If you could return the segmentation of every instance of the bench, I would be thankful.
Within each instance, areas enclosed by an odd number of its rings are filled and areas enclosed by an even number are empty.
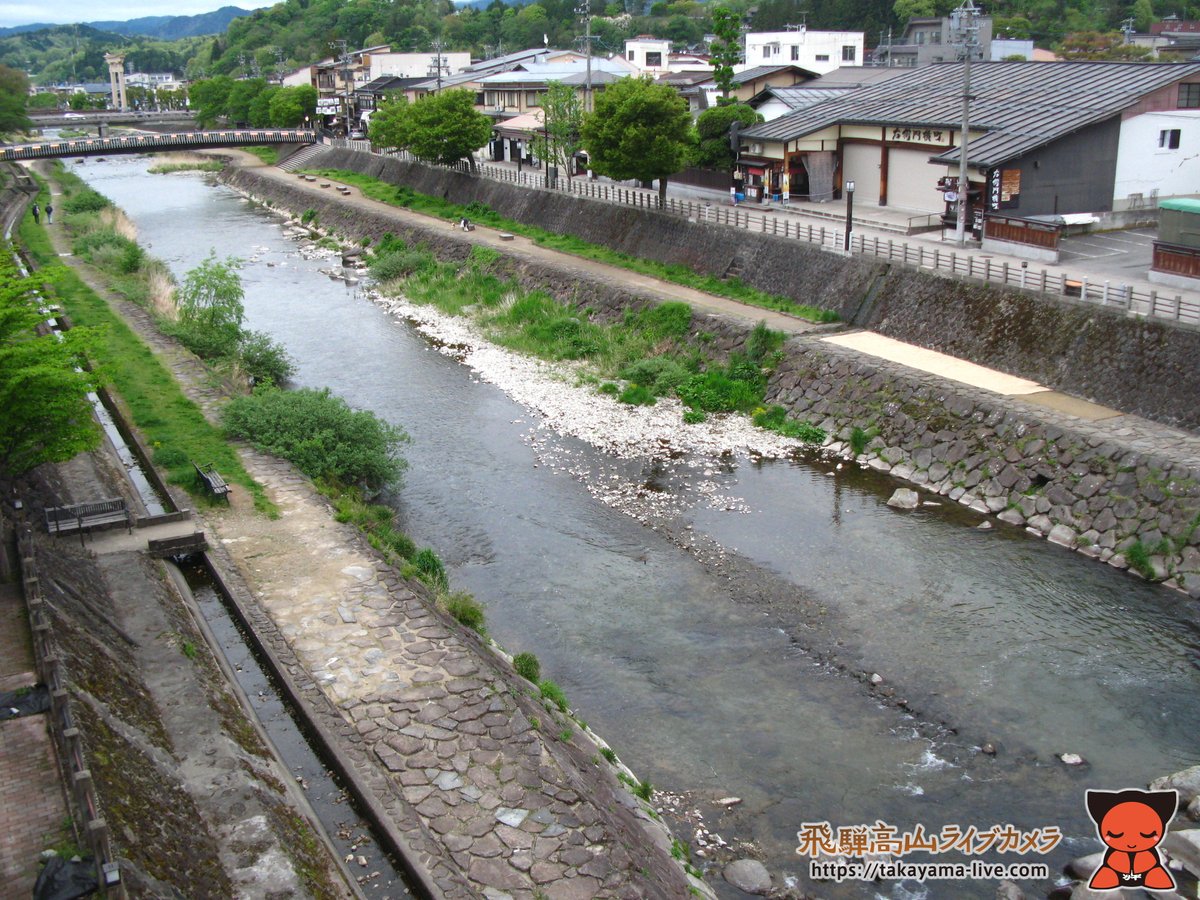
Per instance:
[[[215,469],[214,463],[203,467],[198,464],[193,463],[198,475],[210,493],[216,498],[224,498],[228,501],[228,495],[230,491],[230,487],[223,478]]]
[[[131,530],[132,518],[123,498],[113,498],[65,507],[48,508],[44,512],[47,531],[51,534],[60,534],[116,524],[123,524]]]

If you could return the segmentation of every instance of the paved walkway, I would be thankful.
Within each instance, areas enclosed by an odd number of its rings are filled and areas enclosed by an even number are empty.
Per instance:
[[[49,732],[48,714],[42,713],[0,722],[0,886],[0,896],[30,897],[39,869],[39,853],[71,835],[63,830],[68,816],[55,752]],[[24,604],[15,585],[0,583],[0,690],[12,691],[36,685],[37,679]]]

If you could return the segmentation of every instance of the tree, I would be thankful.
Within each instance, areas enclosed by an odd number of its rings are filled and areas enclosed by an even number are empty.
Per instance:
[[[931,17],[935,15],[936,9],[934,0],[894,0],[893,9],[896,20],[903,25],[913,18]]]
[[[1149,59],[1152,54],[1151,48],[1124,43],[1123,35],[1118,32],[1107,33],[1093,32],[1076,32],[1066,35],[1057,52],[1066,60],[1102,60],[1133,61]]]
[[[389,95],[370,118],[368,134],[373,146],[390,148],[407,148],[411,142],[411,134],[409,112],[410,103],[403,94]]]
[[[582,147],[581,132],[583,117],[583,106],[578,92],[575,88],[560,82],[550,82],[541,102],[544,125],[543,133],[535,136],[533,143],[537,155],[571,175],[574,169],[573,162],[575,156]]]
[[[626,78],[612,84],[597,96],[594,110],[584,121],[582,136],[593,170],[617,180],[635,178],[644,182],[659,179],[659,205],[664,207],[668,176],[678,172],[684,165],[690,148],[691,118],[686,102],[672,87],[643,78]]]
[[[733,85],[734,67],[742,60],[741,23],[739,17],[726,6],[718,6],[712,10],[711,15],[715,37],[710,46],[711,61],[714,71],[714,79],[721,91],[723,101],[727,100]]]
[[[261,78],[253,78],[239,81],[233,84],[227,96],[224,113],[232,123],[250,123],[250,107],[253,101],[261,91],[265,89],[267,82]]]
[[[216,77],[195,82],[191,87],[189,93],[192,109],[201,128],[211,127],[226,111],[229,97],[235,84],[233,79],[225,75],[220,75]]]
[[[733,103],[708,109],[701,113],[697,121],[697,128],[699,139],[696,158],[698,165],[714,169],[725,170],[732,169],[737,157],[730,144],[730,128],[736,121],[741,127],[763,122],[763,117],[751,107],[745,104]]]
[[[242,327],[244,291],[237,270],[239,263],[234,257],[221,262],[211,253],[200,265],[187,273],[175,297],[179,311],[179,336],[184,343],[201,357],[210,358],[229,356],[235,353],[243,337]]]
[[[25,131],[32,128],[32,123],[26,114],[26,105],[28,94],[28,79],[25,73],[4,65],[0,65],[0,134],[7,134],[18,131]]]
[[[87,394],[97,387],[97,376],[81,367],[93,334],[87,328],[73,328],[59,337],[52,335],[39,336],[36,329],[45,316],[38,312],[36,286],[32,279],[20,278],[8,247],[0,247],[0,409],[4,409],[4,426],[0,430],[0,477],[10,478],[26,472],[43,463],[64,461],[98,446],[100,437]]]
[[[306,114],[310,116],[314,115],[317,98],[317,90],[310,85],[295,86],[278,88],[271,97],[269,103],[270,125],[277,127],[297,126],[302,123]]]
[[[492,136],[492,120],[475,110],[473,94],[463,89],[454,89],[428,95],[414,103],[404,105],[395,115],[401,118],[401,124],[393,129],[393,134],[403,140],[384,144],[408,150],[420,159],[437,164],[448,165],[467,159],[470,166],[474,168],[473,152],[486,144]],[[371,124],[373,136],[375,133],[374,116]]]

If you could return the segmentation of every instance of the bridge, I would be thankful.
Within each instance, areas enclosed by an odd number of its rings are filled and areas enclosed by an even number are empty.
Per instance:
[[[91,155],[113,155],[125,153],[141,153],[269,144],[312,144],[319,140],[317,132],[311,129],[255,129],[243,130],[201,131],[163,134],[143,134],[98,138],[87,138],[41,142],[0,147],[0,161],[13,161]]]
[[[159,111],[80,110],[76,111],[39,110],[27,110],[27,114],[36,128],[68,127],[105,124],[112,125],[147,126],[162,124],[195,123],[194,113],[191,109]]]

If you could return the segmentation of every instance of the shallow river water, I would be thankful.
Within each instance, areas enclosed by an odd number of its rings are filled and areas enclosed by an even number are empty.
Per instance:
[[[736,458],[620,459],[541,427],[539,418],[362,295],[316,271],[330,262],[302,259],[273,216],[196,176],[150,176],[144,159],[120,158],[74,166],[77,172],[128,212],[145,247],[181,275],[211,252],[242,257],[248,325],[282,341],[298,364],[298,385],[323,386],[407,429],[409,472],[394,501],[404,530],[444,558],[454,587],[471,591],[485,604],[491,634],[510,651],[532,650],[585,718],[644,779],[685,799],[724,840],[753,840],[773,873],[812,888],[806,862],[795,854],[797,830],[807,821],[849,826],[886,822],[900,831],[1008,824],[1025,831],[1057,825],[1067,837],[1047,856],[988,856],[992,861],[1062,863],[1100,848],[1083,812],[1084,789],[1141,787],[1150,779],[1200,762],[1200,617],[1186,599],[1005,527],[976,531],[980,517],[951,504],[898,513],[884,504],[896,484],[883,476],[816,458],[770,461]],[[992,897],[995,882],[916,885],[911,882],[822,884],[813,890],[830,897]],[[638,485],[673,508],[659,530],[597,499]],[[877,673],[918,715],[876,698],[849,672]],[[747,586],[757,581],[817,612],[818,628],[786,603],[760,601]],[[1055,756],[1080,753],[1089,765],[1068,769]],[[723,813],[712,802],[730,795],[744,802]],[[679,546],[683,537],[709,547],[701,555]],[[977,752],[984,741],[998,747],[995,758]]]

